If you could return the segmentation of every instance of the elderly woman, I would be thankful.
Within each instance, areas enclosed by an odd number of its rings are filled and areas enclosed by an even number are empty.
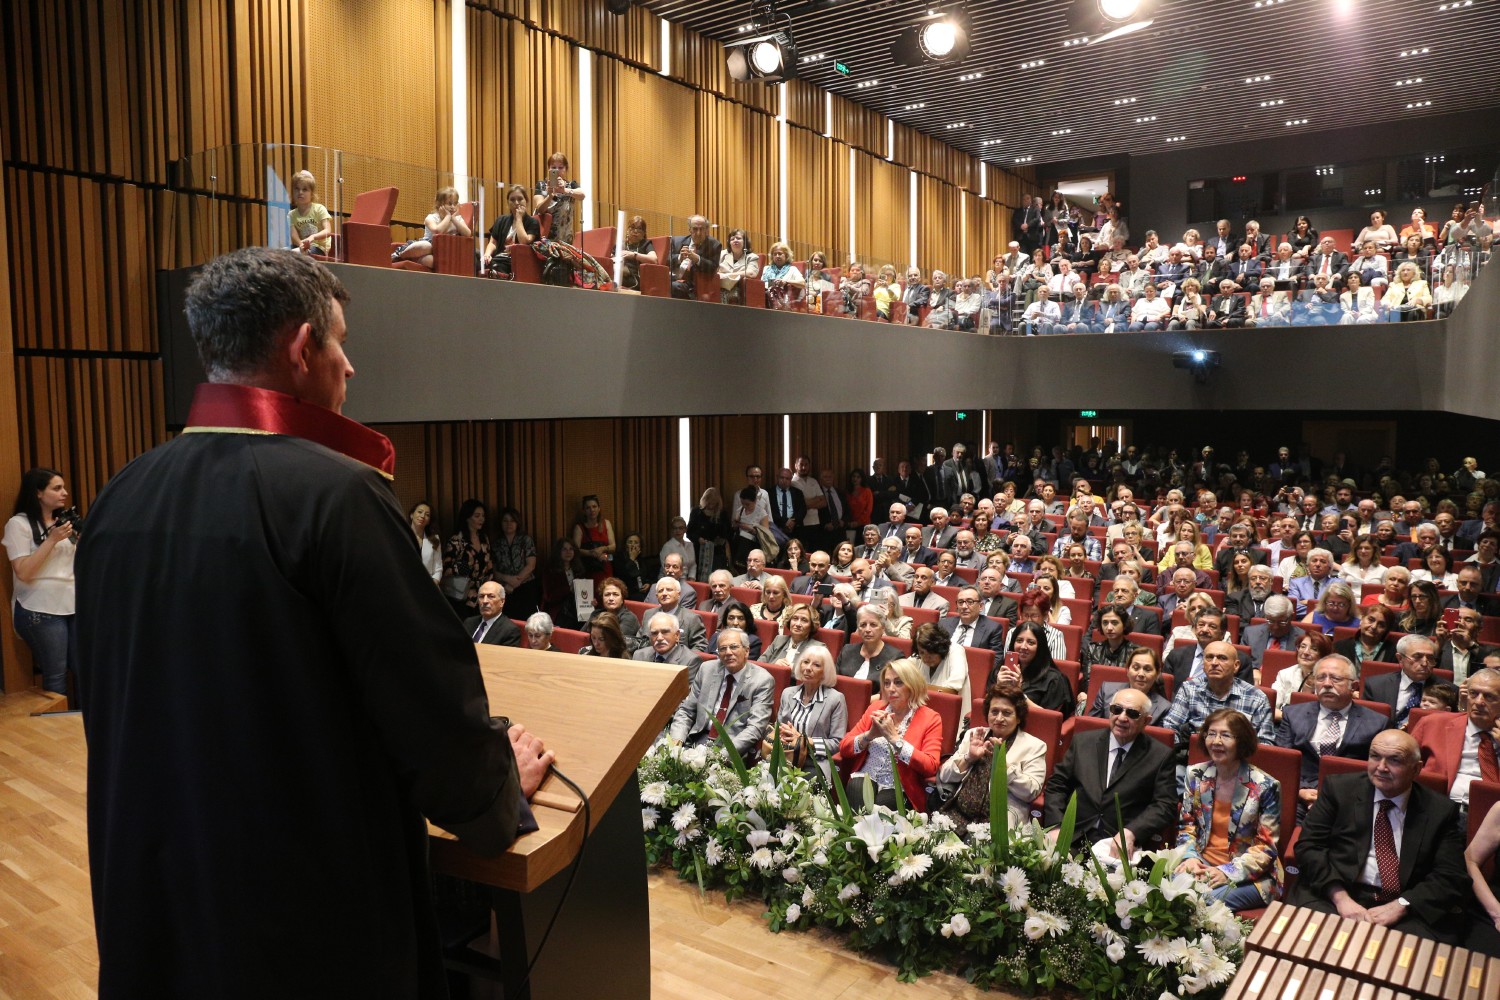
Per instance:
[[[1339,296],[1341,312],[1340,325],[1375,323],[1379,320],[1379,303],[1378,289],[1363,280],[1359,271],[1352,271],[1346,275],[1345,291]]]
[[[1432,545],[1422,555],[1423,568],[1411,571],[1411,580],[1431,582],[1442,590],[1456,590],[1457,582],[1453,559],[1449,551],[1437,545]]]
[[[547,613],[539,611],[529,616],[525,624],[525,632],[528,648],[537,651],[558,651],[556,647],[552,645],[552,637],[555,627],[552,618]]]
[[[1396,621],[1396,614],[1389,608],[1379,604],[1374,604],[1363,607],[1356,636],[1335,642],[1334,651],[1350,660],[1355,665],[1355,679],[1359,677],[1360,665],[1366,660],[1381,662],[1396,662],[1395,643],[1388,641],[1388,636]]]
[[[792,607],[788,584],[783,577],[772,574],[765,574],[761,590],[761,601],[752,605],[751,609],[752,619],[773,621],[780,632]]]
[[[816,613],[810,604],[795,603],[790,609],[786,619],[783,633],[778,635],[767,649],[763,658],[757,657],[761,662],[776,664],[781,663],[791,667],[795,673],[801,657],[811,650],[818,649],[827,652],[827,646],[815,637],[818,626]]]
[[[989,689],[984,700],[985,725],[972,727],[958,742],[955,752],[939,771],[937,781],[947,801],[940,811],[955,822],[960,836],[967,838],[968,824],[972,822],[988,823],[992,770],[996,748],[1003,747],[1006,755],[1007,821],[1011,829],[1021,826],[1030,821],[1032,802],[1040,792],[1046,778],[1046,745],[1039,739],[1023,730],[1029,707],[1025,694],[1017,684],[1003,683]]]
[[[1381,302],[1387,311],[1388,317],[1394,315],[1397,321],[1423,320],[1434,301],[1426,281],[1422,279],[1417,264],[1407,259],[1396,267],[1395,278],[1388,286]]]
[[[1358,623],[1357,610],[1357,600],[1351,587],[1343,581],[1335,581],[1325,588],[1317,601],[1316,606],[1309,611],[1302,621],[1319,627],[1325,635],[1332,635],[1335,627],[1356,627]]]
[[[955,643],[935,623],[924,623],[916,631],[913,637],[913,653],[925,669],[929,689],[958,694],[964,707],[968,707],[972,700],[967,657],[963,647]]]
[[[878,689],[881,668],[902,655],[895,647],[884,642],[885,616],[880,609],[870,604],[859,607],[855,617],[856,622],[855,631],[859,641],[846,645],[840,650],[837,661],[837,668],[840,675],[869,680]]]
[[[1115,333],[1124,332],[1128,329],[1130,321],[1131,304],[1125,295],[1121,285],[1112,282],[1106,288],[1094,321],[1095,327],[1102,333]]]
[[[1333,652],[1333,643],[1329,635],[1313,632],[1305,632],[1296,639],[1295,648],[1296,662],[1279,670],[1271,684],[1275,698],[1274,711],[1276,722],[1280,721],[1282,712],[1291,701],[1291,695],[1298,691],[1312,691],[1311,680],[1316,662]]]
[[[588,624],[590,643],[579,650],[579,654],[611,658],[627,659],[630,654],[630,648],[617,616],[609,611],[602,611],[595,614]]]
[[[840,313],[850,317],[858,317],[861,302],[873,299],[874,287],[872,282],[866,274],[864,266],[855,260],[849,263],[839,283],[840,301]]]
[[[794,683],[783,690],[777,712],[777,735],[793,764],[808,771],[819,769],[826,780],[830,775],[830,763],[848,729],[847,706],[843,694],[835,688],[836,674],[833,658],[825,646],[807,649],[793,667]],[[769,756],[770,748],[767,744],[762,756]]]
[[[1043,625],[1035,621],[1025,620],[1023,612],[1023,621],[1010,633],[1009,650],[994,677],[994,683],[1014,683],[1022,687],[1032,707],[1071,713],[1074,707],[1074,694],[1069,681],[1056,666]]]
[[[883,613],[885,635],[903,638],[911,638],[914,626],[913,619],[906,616],[904,608],[900,603],[896,591],[892,588],[884,588],[873,594],[870,603]]]
[[[1211,896],[1236,911],[1261,907],[1281,895],[1283,872],[1277,851],[1281,820],[1281,790],[1278,781],[1248,762],[1259,745],[1256,731],[1244,715],[1229,707],[1210,712],[1199,731],[1209,760],[1188,766],[1182,800],[1177,848],[1184,854],[1178,869],[1208,884]]]
[[[627,222],[619,255],[622,263],[620,284],[623,289],[639,289],[639,271],[641,263],[659,263],[653,244],[647,235],[647,227],[644,218],[639,215],[634,215]]]
[[[817,313],[823,312],[823,293],[836,290],[826,271],[827,266],[826,255],[821,251],[815,251],[808,257],[805,284],[807,311]]]
[[[771,245],[769,252],[769,263],[762,269],[761,276],[766,285],[768,305],[773,309],[788,310],[800,306],[804,300],[806,281],[802,273],[791,261],[791,250],[785,242],[778,242]]]
[[[892,306],[901,301],[903,289],[897,278],[895,268],[887,263],[880,268],[873,292],[876,306],[876,319],[886,323],[892,321]]]
[[[851,797],[862,807],[871,803],[895,807],[895,785],[900,782],[906,801],[919,810],[926,802],[926,785],[934,779],[941,762],[942,722],[937,712],[926,706],[927,684],[920,666],[911,658],[885,663],[878,673],[879,698],[874,699],[853,729],[840,741],[839,753],[851,762],[855,780],[850,785]]]
[[[707,648],[716,650],[718,633],[726,628],[741,629],[747,636],[749,648],[749,658],[760,662],[763,643],[752,621],[751,609],[741,601],[731,600],[720,610],[714,634],[708,638]]]
[[[1149,647],[1132,646],[1125,664],[1127,675],[1126,682],[1108,681],[1102,683],[1088,714],[1093,717],[1105,719],[1109,718],[1109,707],[1115,694],[1123,688],[1130,687],[1143,693],[1151,700],[1151,725],[1161,725],[1173,703],[1164,694],[1162,664],[1154,649]]]
[[[742,304],[745,298],[744,279],[758,277],[761,269],[760,258],[752,250],[749,234],[745,230],[737,228],[730,231],[725,248],[721,252],[718,268],[722,291],[722,302],[729,304]]]

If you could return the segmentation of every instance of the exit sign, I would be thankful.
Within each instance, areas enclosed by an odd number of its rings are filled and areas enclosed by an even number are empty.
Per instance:
[[[955,419],[961,421],[967,418],[967,411],[955,411]]]
[[[1079,414],[1081,418],[1097,418],[1099,412],[1089,409],[1091,410],[1080,410]]]
[[[848,64],[841,61],[835,61],[834,66],[835,71],[840,74],[846,76],[850,76],[850,68]]]

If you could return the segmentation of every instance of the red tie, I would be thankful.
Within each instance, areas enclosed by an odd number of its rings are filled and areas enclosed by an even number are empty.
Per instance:
[[[1497,760],[1497,752],[1491,733],[1486,732],[1479,734],[1478,743],[1478,761],[1482,780],[1489,782],[1500,781],[1500,760]]]
[[[1399,857],[1396,851],[1393,830],[1389,813],[1395,802],[1389,799],[1383,799],[1378,804],[1381,813],[1375,818],[1373,839],[1381,888],[1381,901],[1388,901],[1399,896],[1401,890],[1399,868]]]
[[[726,673],[724,693],[719,707],[716,713],[716,717],[721,724],[725,723],[726,716],[730,705],[734,683],[734,676]]]

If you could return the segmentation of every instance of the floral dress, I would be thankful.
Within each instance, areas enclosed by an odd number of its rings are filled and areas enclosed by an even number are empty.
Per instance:
[[[490,548],[487,542],[477,548],[471,544],[467,531],[453,535],[445,545],[443,555],[444,577],[468,578],[463,602],[472,608],[477,608],[477,592],[480,585],[494,579],[494,564]],[[450,592],[450,599],[457,601],[456,597]]]

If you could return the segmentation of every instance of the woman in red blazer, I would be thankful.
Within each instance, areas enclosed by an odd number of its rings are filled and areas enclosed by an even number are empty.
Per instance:
[[[845,735],[840,745],[840,753],[853,761],[853,771],[871,779],[868,787],[862,782],[853,783],[850,790],[862,795],[861,790],[871,786],[875,803],[895,807],[894,785],[898,778],[910,808],[923,810],[926,802],[926,785],[934,780],[941,761],[941,717],[925,704],[928,689],[924,671],[916,660],[907,658],[887,663],[881,673],[881,697],[872,702],[857,724]],[[896,750],[894,774],[890,751]]]

